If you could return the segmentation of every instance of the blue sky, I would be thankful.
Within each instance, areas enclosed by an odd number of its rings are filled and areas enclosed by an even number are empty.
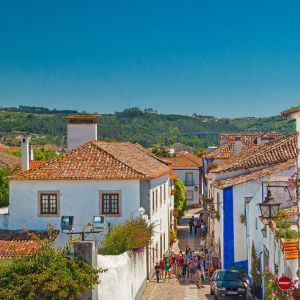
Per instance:
[[[93,111],[102,113],[120,111],[127,107],[151,107],[163,113],[208,114],[223,117],[275,115],[287,107],[300,104],[300,1],[253,0],[185,1],[174,0],[124,1],[107,0],[63,1],[1,0],[0,5],[0,105],[30,105]]]

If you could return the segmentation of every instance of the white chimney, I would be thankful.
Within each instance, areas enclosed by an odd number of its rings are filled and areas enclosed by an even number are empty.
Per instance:
[[[30,148],[29,144],[30,140],[30,137],[22,137],[21,140],[21,170],[24,171],[29,170],[30,153],[29,148]]]
[[[236,137],[236,138],[234,142],[234,153],[237,157],[241,152],[243,147],[242,141],[241,143],[241,139],[240,137]]]
[[[97,140],[97,125],[98,115],[72,115],[66,117],[68,122],[67,127],[67,150],[69,151],[82,145],[88,142]]]

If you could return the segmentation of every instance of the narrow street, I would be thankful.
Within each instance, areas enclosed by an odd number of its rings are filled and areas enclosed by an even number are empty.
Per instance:
[[[214,299],[210,294],[209,282],[205,284],[205,288],[199,289],[197,287],[194,283],[190,283],[186,280],[177,278],[173,275],[170,280],[166,280],[157,284],[155,278],[151,279],[147,284],[147,287],[143,295],[142,300],[165,300],[169,299],[176,300],[187,299],[192,300],[196,299],[200,300],[205,299]],[[180,250],[184,251],[186,245],[189,245],[193,249],[197,251],[199,248],[199,235],[195,236],[194,234],[190,235],[189,230],[188,222],[192,215],[198,216],[200,212],[200,208],[187,211],[185,217],[181,221],[181,223],[178,227],[178,242],[171,247],[175,250],[176,254]],[[249,300],[253,298],[249,296],[247,299]]]

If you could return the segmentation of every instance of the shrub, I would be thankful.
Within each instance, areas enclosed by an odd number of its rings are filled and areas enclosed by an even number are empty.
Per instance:
[[[81,296],[83,292],[92,288],[94,284],[99,283],[99,270],[94,269],[92,266],[79,259],[76,259],[65,249],[56,250],[52,245],[53,239],[39,241],[41,249],[31,256],[24,256],[20,258],[12,260],[11,263],[0,267],[0,299],[35,299],[39,298],[64,299],[74,299]]]
[[[13,174],[13,172],[11,169],[7,168],[1,168],[0,171],[0,207],[5,207],[9,205],[9,185],[7,177]]]
[[[123,223],[115,226],[110,230],[109,234],[106,235],[103,240],[100,248],[98,253],[105,255],[117,255],[121,254],[125,252],[134,250],[139,251],[140,249],[150,245],[153,234],[154,228],[153,224],[148,225],[144,219],[138,218],[140,219],[127,220]]]

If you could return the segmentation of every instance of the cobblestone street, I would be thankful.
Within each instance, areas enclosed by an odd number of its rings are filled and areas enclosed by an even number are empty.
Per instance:
[[[187,299],[193,300],[196,299],[200,300],[205,299],[213,299],[213,296],[210,295],[210,288],[208,282],[205,286],[205,288],[198,289],[196,285],[187,281],[172,276],[172,277],[169,281],[168,279],[157,284],[154,278],[147,283],[147,287],[143,295],[142,300],[165,300],[170,299],[174,300]],[[193,249],[198,250],[199,248],[199,236],[189,235],[188,220],[191,216],[195,214],[199,215],[200,209],[192,209],[187,212],[185,218],[181,219],[181,223],[178,227],[178,243],[174,244],[172,248],[178,253],[179,249],[184,251],[185,246],[188,245]],[[250,300],[251,299],[250,295],[247,299]]]
[[[147,287],[143,295],[142,300],[154,300],[161,299],[159,300],[172,299],[176,300],[183,299],[213,299],[209,294],[209,286],[205,284],[205,288],[198,289],[196,285],[183,280],[179,280],[174,275],[170,280],[166,280],[158,284],[156,282],[154,279],[147,283]],[[188,220],[193,214],[199,214],[200,209],[192,209],[187,212],[185,218],[182,219],[181,223],[178,227],[178,243],[174,244],[173,248],[177,253],[179,250],[184,250],[184,248],[187,244],[193,249],[199,249],[199,236],[189,235]]]

